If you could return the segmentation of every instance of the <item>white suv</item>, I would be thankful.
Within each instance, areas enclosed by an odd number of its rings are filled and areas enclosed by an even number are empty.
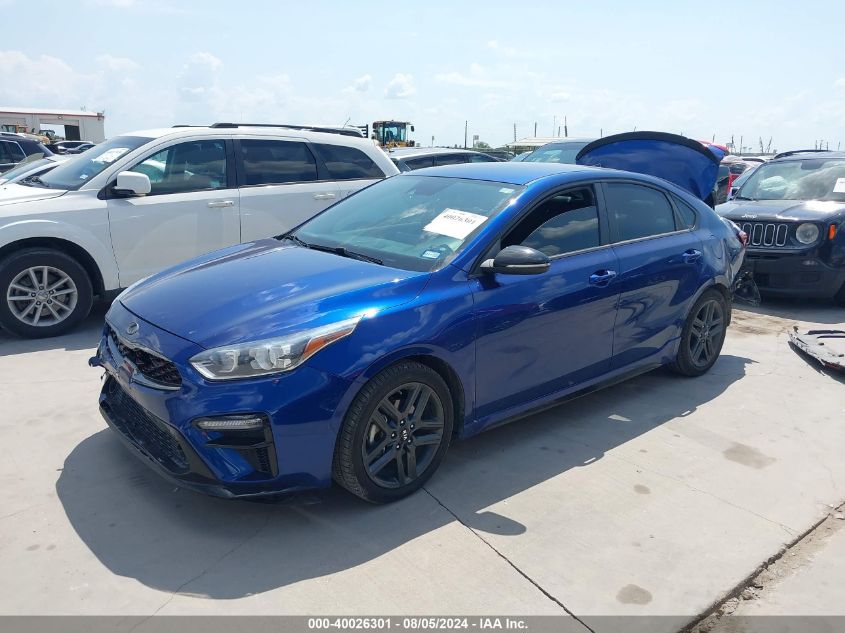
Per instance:
[[[25,337],[53,336],[68,331],[88,314],[94,297],[110,298],[118,290],[173,264],[215,249],[284,233],[338,200],[379,179],[399,173],[395,165],[373,142],[342,130],[216,124],[210,127],[183,127],[135,132],[108,140],[39,177],[0,186],[0,327]]]

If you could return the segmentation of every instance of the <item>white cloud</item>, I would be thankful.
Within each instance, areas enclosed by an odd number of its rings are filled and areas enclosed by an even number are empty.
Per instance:
[[[360,93],[369,91],[372,84],[372,78],[370,74],[366,74],[354,80],[350,86],[343,90],[347,93],[358,92]]]
[[[125,57],[118,57],[106,54],[97,57],[95,61],[107,70],[118,72],[129,72],[137,69],[141,66],[135,61]]]
[[[834,81],[834,87],[839,88],[845,88],[845,76]]]
[[[135,5],[135,0],[89,0],[88,4],[99,6],[121,8],[129,8]]]
[[[400,99],[409,97],[416,93],[416,89],[414,83],[413,76],[409,74],[397,73],[387,85],[385,89],[385,97],[393,99]]]

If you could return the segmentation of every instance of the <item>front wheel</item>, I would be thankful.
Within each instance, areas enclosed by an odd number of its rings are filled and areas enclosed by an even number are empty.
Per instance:
[[[60,251],[43,248],[31,248],[13,253],[0,263],[0,325],[8,331],[22,337],[35,338],[55,336],[69,331],[88,315],[93,301],[93,291],[91,282],[85,269],[72,257]]]
[[[349,408],[338,438],[333,465],[333,478],[344,488],[367,501],[381,503],[397,500],[419,489],[434,473],[448,449],[453,427],[453,405],[448,386],[436,371],[418,362],[405,361],[390,367],[378,374],[364,386]]]
[[[690,312],[683,329],[676,359],[670,366],[675,372],[692,377],[699,376],[707,372],[717,360],[725,340],[728,313],[726,300],[718,290],[707,290],[697,301]]]

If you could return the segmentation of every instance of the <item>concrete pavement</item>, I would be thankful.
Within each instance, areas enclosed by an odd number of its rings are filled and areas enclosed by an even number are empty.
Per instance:
[[[789,348],[786,333],[794,322],[842,326],[843,310],[824,305],[781,302],[750,311],[737,311],[721,358],[708,376],[687,380],[661,370],[455,445],[426,490],[392,506],[372,507],[336,490],[305,496],[290,506],[221,501],[173,488],[128,454],[99,417],[96,404],[100,375],[85,364],[95,345],[104,310],[98,310],[78,333],[43,341],[14,341],[0,331],[0,434],[0,614],[106,614],[574,614],[589,627],[602,631],[601,615],[677,615],[661,622],[667,631],[707,611],[753,571],[845,499],[844,381],[822,371]]]

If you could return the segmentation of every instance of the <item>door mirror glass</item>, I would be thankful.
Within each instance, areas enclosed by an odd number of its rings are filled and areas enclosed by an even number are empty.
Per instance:
[[[150,193],[151,189],[151,183],[149,178],[146,174],[129,171],[119,173],[116,180],[115,189],[115,193],[121,193],[125,195],[145,195]]]
[[[542,274],[550,268],[550,258],[543,253],[527,246],[513,245],[501,250],[494,259],[487,260],[481,264],[481,268],[484,272],[520,275],[529,275]]]

